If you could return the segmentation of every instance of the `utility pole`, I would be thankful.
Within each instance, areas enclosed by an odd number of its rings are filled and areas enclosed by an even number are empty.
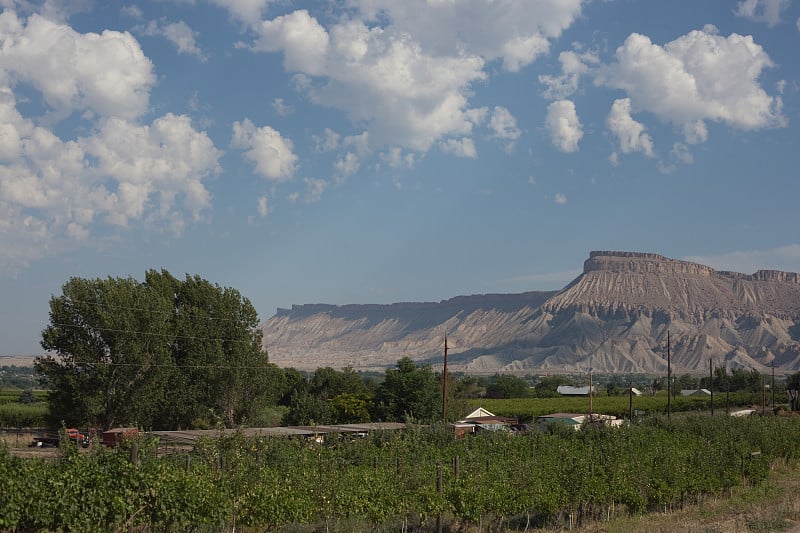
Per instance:
[[[633,402],[632,381],[629,381],[629,419],[632,424],[633,421]]]
[[[671,418],[671,398],[672,394],[671,371],[671,365],[670,342],[670,333],[668,329],[667,355],[668,369],[668,391],[667,412],[667,416],[669,421]]]
[[[714,414],[714,402],[713,373],[713,358],[709,358],[710,377],[710,381],[711,405],[711,416],[715,415]]]
[[[444,357],[442,379],[442,421],[446,426],[447,420],[446,410],[447,396],[447,360],[448,352],[447,339],[447,335],[445,332],[444,345]]]
[[[774,412],[775,406],[775,365],[773,360],[772,362],[772,380],[771,384],[772,398],[771,403],[772,401],[772,408]]]
[[[591,422],[592,416],[592,398],[593,394],[592,375],[592,371],[591,362],[590,360],[589,373],[589,419]]]

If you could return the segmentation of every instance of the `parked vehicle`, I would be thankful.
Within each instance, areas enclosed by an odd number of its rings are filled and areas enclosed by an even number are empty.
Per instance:
[[[67,428],[65,431],[65,437],[75,444],[85,448],[89,447],[90,443],[90,436],[86,433],[81,432],[75,428]],[[59,447],[61,437],[56,434],[49,434],[41,437],[35,437],[29,447]]]

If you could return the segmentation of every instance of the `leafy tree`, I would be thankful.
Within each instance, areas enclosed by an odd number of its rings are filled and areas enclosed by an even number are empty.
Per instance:
[[[262,349],[257,315],[251,304],[234,289],[219,287],[197,276],[179,280],[165,271],[147,271],[143,284],[131,278],[84,279],[72,278],[62,287],[62,295],[50,299],[50,323],[42,334],[42,347],[57,354],[37,358],[35,368],[52,385],[48,400],[52,424],[96,425],[105,428],[123,425],[170,429],[191,427],[217,419],[230,427],[243,422],[276,401],[283,390],[283,372],[269,363]]]
[[[36,399],[31,389],[24,389],[19,396],[18,402],[21,404],[31,404],[36,403]]]
[[[549,397],[556,397],[560,396],[557,391],[557,388],[562,385],[569,385],[571,381],[564,376],[555,375],[553,376],[548,376],[542,377],[536,385],[534,391],[534,396],[542,398]]]
[[[699,379],[691,374],[684,374],[677,378],[676,384],[677,390],[695,390],[699,388]]]
[[[488,385],[488,381],[483,377],[465,375],[460,377],[456,381],[456,397],[471,399],[484,397],[486,394],[486,389]]]
[[[530,396],[530,386],[527,381],[516,376],[495,374],[486,389],[486,396],[489,398],[521,398]]]
[[[376,403],[377,419],[401,421],[407,418],[412,418],[419,421],[430,422],[438,420],[441,416],[441,394],[436,377],[429,365],[417,366],[408,356],[398,360],[397,367],[386,371],[384,380],[378,388],[376,395]]]
[[[370,420],[369,408],[370,404],[370,398],[364,394],[355,394],[346,392],[333,397],[329,402],[334,421],[336,423],[343,424],[369,422]]]

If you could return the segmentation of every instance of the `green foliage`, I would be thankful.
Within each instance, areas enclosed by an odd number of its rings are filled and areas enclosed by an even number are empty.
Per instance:
[[[429,366],[425,365],[417,367],[411,359],[406,357],[398,361],[396,368],[387,370],[383,381],[376,392],[376,419],[402,421],[408,418],[418,421],[429,422],[441,419],[441,390],[435,375]]]
[[[496,373],[491,379],[489,384],[486,388],[486,397],[491,398],[523,398],[531,395],[531,387],[527,381],[516,376],[506,374],[502,375]]]
[[[42,334],[42,347],[58,355],[37,358],[35,368],[50,384],[49,404],[51,425],[90,425],[105,428],[122,425],[136,425],[147,428],[173,429],[190,427],[196,421],[209,423],[218,420],[230,427],[256,415],[277,401],[283,390],[283,372],[268,363],[266,354],[261,351],[257,315],[250,302],[233,289],[220,287],[196,276],[178,280],[165,271],[147,271],[143,284],[131,278],[86,279],[72,278],[62,287],[62,295],[50,300],[50,323]]]
[[[43,401],[30,404],[10,403],[0,403],[0,427],[12,427],[16,428],[25,427],[41,427],[45,426],[47,418],[47,406]]]
[[[33,389],[40,385],[38,376],[33,366],[0,365],[0,388],[24,389],[29,388]]]
[[[572,384],[570,380],[564,376],[558,375],[553,376],[548,376],[542,377],[536,385],[534,390],[533,395],[540,398],[559,397],[561,395],[557,392],[557,388],[562,385]]]
[[[37,400],[33,393],[32,389],[24,389],[20,394],[18,399],[18,403],[27,405],[35,403]]]
[[[283,438],[248,438],[235,431],[200,441],[191,455],[169,454],[159,457],[154,441],[144,438],[110,451],[100,447],[83,454],[68,446],[58,461],[14,458],[0,445],[0,471],[4,490],[0,492],[0,531],[75,531],[296,530],[396,530],[399,523],[423,530],[439,515],[466,528],[480,523],[495,531],[514,516],[531,516],[536,526],[559,526],[563,516],[600,517],[611,511],[637,513],[672,507],[720,494],[741,483],[759,483],[767,478],[770,464],[777,459],[796,461],[800,456],[800,417],[727,417],[689,416],[669,421],[657,416],[638,424],[616,429],[596,429],[560,434],[533,433],[517,436],[489,432],[458,440],[442,426],[412,427],[398,434],[377,433],[365,439],[331,441],[324,445]],[[131,464],[131,448],[137,446],[138,462]]]

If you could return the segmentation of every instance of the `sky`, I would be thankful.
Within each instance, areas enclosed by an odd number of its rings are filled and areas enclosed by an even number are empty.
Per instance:
[[[242,292],[265,321],[280,308],[309,303],[345,304],[438,301],[461,295],[559,289],[577,276],[592,249],[649,252],[749,274],[763,268],[800,272],[800,2],[789,0],[326,0],[0,1],[0,356],[43,353],[39,338],[48,321],[49,301],[70,278],[143,277],[148,269],[165,269],[182,279],[187,273]]]

